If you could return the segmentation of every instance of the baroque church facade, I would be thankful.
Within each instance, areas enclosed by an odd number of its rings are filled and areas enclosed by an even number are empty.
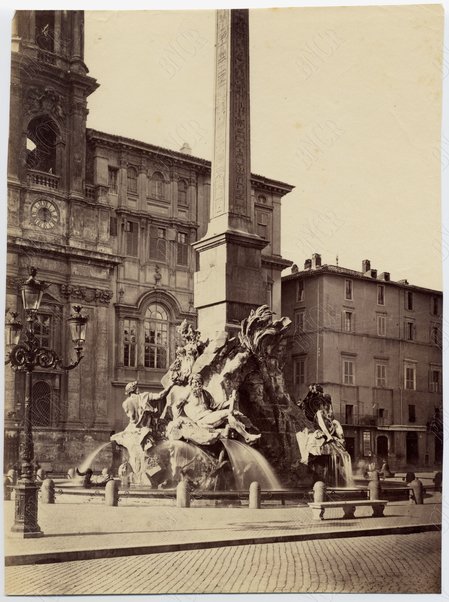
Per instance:
[[[84,11],[18,11],[14,19],[12,39],[10,135],[8,167],[8,228],[6,309],[22,314],[20,287],[32,265],[38,269],[38,278],[48,284],[40,309],[36,333],[42,346],[52,348],[67,362],[71,360],[72,344],[66,321],[74,305],[81,305],[89,320],[84,359],[74,371],[36,369],[32,376],[32,416],[36,458],[59,472],[74,465],[126,423],[121,406],[125,383],[137,379],[144,390],[159,391],[161,378],[175,357],[177,326],[185,319],[196,324],[193,285],[198,259],[191,245],[205,235],[209,218],[211,163],[193,156],[187,143],[178,151],[86,128],[88,98],[100,84],[90,75],[84,61]],[[254,229],[267,243],[262,252],[262,266],[266,290],[266,301],[277,314],[281,315],[281,271],[291,263],[281,258],[280,241],[281,199],[294,187],[262,176],[251,176]],[[5,465],[16,459],[23,415],[24,375],[5,368]]]

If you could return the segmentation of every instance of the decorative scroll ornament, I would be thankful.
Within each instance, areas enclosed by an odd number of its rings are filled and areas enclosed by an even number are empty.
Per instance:
[[[70,285],[62,284],[60,287],[61,294],[66,297],[72,299],[79,299],[89,303],[93,301],[104,304],[109,304],[109,303],[113,296],[113,292],[108,289],[97,289],[75,285]]]

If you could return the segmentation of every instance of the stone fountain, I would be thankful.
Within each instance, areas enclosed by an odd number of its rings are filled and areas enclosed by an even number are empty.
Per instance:
[[[261,306],[242,322],[238,336],[232,337],[224,332],[214,340],[203,342],[199,331],[185,321],[177,328],[180,339],[175,360],[162,380],[164,390],[158,395],[138,392],[137,383],[128,384],[128,396],[122,406],[131,420],[125,430],[110,438],[127,449],[128,461],[120,470],[136,485],[162,489],[175,487],[181,480],[187,480],[193,488],[205,490],[246,490],[252,481],[258,481],[263,489],[273,490],[304,485],[306,480],[313,481],[313,474],[307,466],[311,457],[342,458],[346,456],[341,432],[337,438],[328,432],[323,436],[333,439],[324,445],[312,445],[326,417],[312,394],[299,408],[287,393],[282,372],[285,349],[284,335],[291,322],[288,318],[275,319],[267,306]],[[153,403],[157,399],[166,399],[165,408],[159,416]],[[275,475],[272,464],[282,476],[281,482]],[[302,455],[299,463],[298,443]],[[327,480],[332,480],[328,469]]]

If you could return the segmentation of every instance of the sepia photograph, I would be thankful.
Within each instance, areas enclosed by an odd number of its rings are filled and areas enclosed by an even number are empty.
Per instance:
[[[449,141],[442,132],[443,86],[449,73],[449,60],[444,55],[444,6],[439,4],[266,7],[213,7],[166,10],[122,5],[119,9],[21,9],[3,12],[8,78],[1,81],[7,116],[2,144],[5,160],[1,296],[4,304],[3,443],[4,594],[8,596],[76,596],[222,594],[334,594],[442,594],[442,539],[449,514],[443,491],[446,410],[443,406],[443,270],[449,251],[441,204],[442,174],[449,165]]]

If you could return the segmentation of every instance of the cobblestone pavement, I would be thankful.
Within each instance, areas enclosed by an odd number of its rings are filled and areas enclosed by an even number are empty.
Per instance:
[[[40,595],[115,594],[199,593],[329,592],[436,593],[440,592],[440,533],[431,533],[319,540],[300,542],[231,546],[218,548],[108,559],[88,560],[54,564],[7,567],[5,573],[5,586],[7,594]]]

